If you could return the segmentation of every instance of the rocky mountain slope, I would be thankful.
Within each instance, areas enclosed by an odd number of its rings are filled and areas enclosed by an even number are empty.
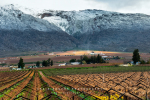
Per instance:
[[[117,51],[128,51],[132,52],[136,48],[143,52],[150,52],[150,36],[149,32],[150,28],[150,16],[142,14],[126,14],[114,12],[99,10],[90,10],[90,9],[78,11],[67,11],[45,10],[43,11],[26,8],[15,5],[8,5],[6,6],[0,7],[0,50],[7,51],[11,50],[20,51],[48,51],[52,50],[53,51],[68,50],[77,48],[80,49],[104,50]]]
[[[69,34],[73,36],[78,39],[81,43],[78,47],[82,48],[83,49],[92,49],[103,50],[124,51],[132,51],[136,48],[140,49],[140,51],[144,51],[146,52],[150,51],[149,46],[150,46],[149,42],[150,42],[149,38],[150,36],[149,32],[150,28],[150,17],[149,15],[139,14],[126,14],[114,12],[105,11],[101,10],[91,10],[71,11],[60,11],[46,10],[42,12],[37,14],[41,19],[45,19],[51,23],[53,23]]]
[[[8,5],[6,6],[0,7],[0,50],[3,51],[42,51],[53,51],[58,50],[56,51],[63,50],[72,49],[76,47],[77,40],[63,31],[58,27],[53,24],[54,23],[49,23],[48,21],[41,19],[25,13],[21,11],[16,7],[13,5]]]

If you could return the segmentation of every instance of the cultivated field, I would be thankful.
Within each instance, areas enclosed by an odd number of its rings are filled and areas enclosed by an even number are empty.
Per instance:
[[[0,58],[0,63],[3,64],[3,63],[10,64],[17,64],[19,60],[20,57],[21,57],[25,60],[23,61],[29,65],[36,65],[34,64],[38,61],[47,60],[49,58],[50,58],[54,61],[54,65],[56,65],[61,64],[56,62],[67,62],[71,59],[80,59],[80,56],[85,54],[86,55],[90,57],[91,55],[90,53],[93,51],[67,51],[65,52],[53,52],[51,55],[51,52],[49,56],[49,54],[47,55],[39,54],[41,55],[24,56],[12,57],[10,57]],[[113,59],[109,60],[109,63],[122,63],[126,62],[131,61],[132,57],[133,54],[128,52],[115,52],[99,51],[94,51],[95,54],[101,54],[101,56],[108,56],[108,58],[112,58],[114,56],[118,56],[123,58],[124,59],[119,59],[117,60]],[[141,59],[146,60],[150,59],[150,54],[148,53],[140,53]],[[58,55],[60,56],[57,56]]]
[[[0,71],[7,71],[11,68],[8,67],[0,67]]]
[[[58,97],[56,92],[54,92],[52,88],[50,88],[46,82],[42,80],[43,76],[42,78],[37,71],[29,70],[31,71],[20,71],[4,72],[0,72],[0,90],[0,100],[11,100],[15,99],[20,100],[20,99],[27,100],[25,99],[32,100],[48,100],[46,99],[55,100],[60,100],[60,97]]]
[[[149,85],[150,79],[150,67],[146,66],[138,67],[140,66],[132,67],[115,67],[107,66],[109,67],[103,66],[105,67],[96,67],[92,68],[88,67],[76,68],[56,69],[48,69],[42,70],[45,75],[49,78],[57,82],[66,86],[68,86],[74,89],[78,92],[87,94],[87,95],[95,97],[103,100],[105,97],[105,100],[108,100],[109,98],[112,100],[116,100],[119,98],[123,100],[145,100],[147,96],[149,99],[150,97],[150,83]]]
[[[53,77],[52,78],[59,81],[64,83],[65,84],[70,85],[73,87],[78,89],[78,88],[85,92],[86,92],[97,97],[101,97],[102,95],[102,93],[100,92],[96,92],[96,90],[82,90],[83,87],[96,88],[101,88],[106,91],[107,91],[111,94],[119,94],[121,97],[121,94],[124,94],[124,98],[126,96],[136,100],[139,99],[145,99],[146,97],[146,92],[148,96],[150,99],[150,83],[149,85],[150,79],[150,72],[128,72],[126,73],[114,73],[96,74],[78,75],[68,75]],[[73,84],[70,84],[71,83]]]
[[[149,96],[150,98],[150,87],[149,83],[150,79],[150,67],[146,66],[123,67],[105,66],[97,67],[99,66],[95,67],[84,67],[64,68],[42,69],[14,71],[6,71],[0,72],[0,100],[11,100],[15,99],[19,100],[23,99],[24,100],[28,99],[29,100],[83,100],[137,100],[142,100],[146,99],[146,93],[148,98]]]

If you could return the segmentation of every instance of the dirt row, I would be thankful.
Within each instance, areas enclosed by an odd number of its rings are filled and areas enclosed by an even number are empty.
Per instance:
[[[22,74],[22,76],[19,76],[17,77],[18,79],[7,84],[3,84],[3,87],[0,87],[1,92],[0,93],[0,100],[6,100],[21,99],[38,100],[45,100],[49,99],[54,100],[60,100],[60,99],[55,93],[52,89],[52,88],[49,87],[47,83],[43,81],[43,80],[40,76],[38,72],[39,71],[35,71],[33,70],[29,72],[27,70],[26,73]],[[12,79],[10,78],[9,78],[10,80]],[[22,72],[21,70],[20,72]],[[6,81],[8,81],[7,79]],[[18,78],[19,77],[21,78]]]
[[[10,82],[20,78],[27,74],[29,72],[27,71],[21,71],[18,73],[13,73],[10,75],[4,78],[1,78],[0,81],[1,82],[0,85],[5,84],[5,85]]]
[[[122,93],[133,98],[133,97],[138,98],[145,98],[146,96],[146,91],[148,95],[150,98],[150,83],[149,85],[150,77],[150,72],[129,72],[127,73],[115,73],[101,74],[97,74],[79,75],[67,75],[55,77],[56,80],[64,82],[66,85],[67,80],[72,83],[82,85],[80,86],[98,87],[108,91],[108,90],[113,89],[119,92],[120,93]],[[75,85],[74,86],[75,88]]]
[[[52,94],[52,90],[49,89],[49,87],[42,79],[39,75],[38,71],[33,71],[35,72],[32,78],[29,82],[19,93],[16,97],[15,99],[21,99],[36,100],[48,100],[46,99],[55,100],[60,100],[57,95]]]
[[[14,71],[16,72],[13,71],[11,72],[1,72],[0,74],[1,78],[0,76],[0,81],[7,80],[9,78],[15,77],[22,74],[24,71]]]
[[[0,86],[1,84],[0,91],[1,93],[5,90],[16,84],[21,81],[27,77],[28,77],[28,75],[32,72],[30,71],[31,72],[26,71],[26,73],[25,73],[20,76],[18,76],[14,79],[10,80],[6,80],[5,82],[1,82],[1,83]]]
[[[34,74],[34,70],[26,79],[13,89],[11,90],[9,91],[11,92],[9,92],[2,97],[1,99],[5,100],[10,99],[8,100],[13,100],[16,96],[17,95],[21,92],[23,88],[27,85],[32,78]]]
[[[74,100],[81,100],[82,98],[78,96],[74,93],[73,93],[70,91],[66,89],[60,85],[59,85],[46,77],[45,77],[41,71],[39,71],[40,75],[41,75],[43,80],[47,83],[48,83],[48,85],[52,87],[54,90],[55,91],[56,91],[58,96],[62,98],[60,99],[67,100],[72,100],[74,97]]]

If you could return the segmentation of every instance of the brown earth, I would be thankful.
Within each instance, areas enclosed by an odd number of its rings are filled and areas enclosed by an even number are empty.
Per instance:
[[[61,64],[56,62],[61,62],[63,62],[61,63],[69,61],[71,59],[80,59],[80,56],[85,54],[86,55],[90,56],[88,57],[92,56],[89,54],[93,51],[67,51],[65,52],[53,52],[53,55],[45,55],[29,56],[22,56],[22,57],[25,63],[26,62],[35,62],[39,61],[46,60],[49,58],[50,58],[54,61],[54,65],[56,65]],[[112,59],[106,62],[113,63],[126,63],[130,61],[132,61],[132,55],[133,55],[132,53],[124,52],[115,52],[99,51],[94,51],[94,53],[98,54],[98,53],[102,55],[100,56],[108,56],[108,58],[112,58],[114,56],[118,56],[124,58],[122,59],[116,60]],[[3,61],[8,64],[17,64],[19,62],[19,58],[21,57],[9,57],[5,58],[0,58],[0,62],[2,63]],[[145,60],[145,61],[150,59],[150,54],[148,53],[140,53],[141,59]],[[58,55],[60,56],[55,56]],[[30,65],[29,63],[28,65]],[[33,65],[32,63],[31,65]]]
[[[96,74],[78,75],[68,75],[58,76],[53,79],[60,81],[68,85],[74,86],[72,87],[77,88],[88,87],[93,88],[98,87],[96,88],[101,88],[108,91],[109,89],[116,90],[118,94],[123,94],[136,100],[140,98],[143,99],[145,98],[146,94],[150,94],[150,86],[149,82],[150,76],[150,72],[128,72],[124,73],[112,73],[100,74]],[[95,94],[94,90],[92,93],[97,96],[99,96],[102,94]],[[117,93],[114,91],[110,92],[113,93]],[[82,90],[86,92],[88,91],[84,90]],[[68,84],[67,83],[67,81],[69,81]]]

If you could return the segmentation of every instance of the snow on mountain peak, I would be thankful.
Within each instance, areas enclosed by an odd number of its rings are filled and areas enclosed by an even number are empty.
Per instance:
[[[40,31],[46,31],[59,30],[61,29],[57,27],[53,24],[52,24],[45,20],[38,18],[34,17],[33,14],[33,10],[31,10],[27,8],[20,7],[14,6],[12,3],[11,5],[7,5],[3,6],[0,7],[0,29],[13,30],[11,29],[19,30],[23,31],[27,29],[32,29]],[[31,14],[33,15],[30,15]]]

